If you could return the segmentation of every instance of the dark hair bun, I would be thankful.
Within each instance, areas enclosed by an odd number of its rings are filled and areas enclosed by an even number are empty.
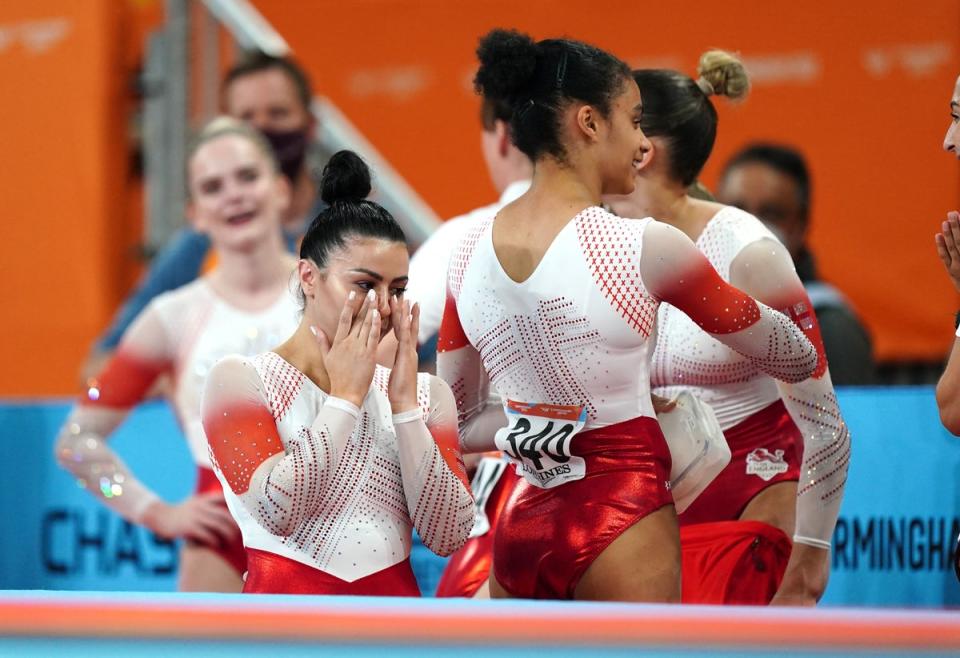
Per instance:
[[[347,150],[341,150],[333,155],[323,169],[320,186],[320,197],[326,204],[331,205],[338,201],[360,201],[366,199],[371,191],[371,175],[368,166],[355,152]]]
[[[539,51],[537,44],[529,36],[513,30],[495,29],[481,38],[476,52],[480,65],[474,80],[474,88],[487,98],[511,100],[520,97],[532,87]]]

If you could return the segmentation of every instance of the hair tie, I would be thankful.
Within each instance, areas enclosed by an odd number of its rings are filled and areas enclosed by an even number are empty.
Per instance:
[[[533,99],[529,99],[529,100],[522,104],[521,107],[516,110],[516,117],[518,122],[522,122],[524,118],[535,105],[535,101]]]
[[[707,96],[715,95],[716,91],[712,83],[701,75],[696,81],[697,85],[703,93]]]
[[[568,59],[568,52],[564,51],[558,64],[556,74],[556,89],[561,90],[567,69]]]

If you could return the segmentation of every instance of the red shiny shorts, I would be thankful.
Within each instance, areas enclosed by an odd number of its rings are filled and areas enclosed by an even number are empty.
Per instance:
[[[710,522],[738,520],[749,502],[765,489],[780,482],[789,481],[795,482],[799,480],[802,436],[780,400],[772,404],[724,432],[731,454],[731,461],[725,468],[679,517],[680,526]]]
[[[409,559],[375,573],[352,582],[345,581],[303,563],[272,553],[255,549],[248,549],[248,573],[243,589],[243,593],[375,596],[421,596],[411,567]]]
[[[671,464],[668,447],[658,424],[654,418],[642,417],[579,434],[571,445],[573,454],[584,458],[586,467],[585,477],[550,489],[537,488],[521,478],[504,510],[495,535],[493,565],[496,581],[512,596],[522,598],[571,599],[583,573],[611,542],[642,518],[673,502],[668,486]]]
[[[516,475],[512,465],[508,465],[505,471],[501,473],[488,498],[485,509],[490,525],[490,530],[483,535],[469,538],[465,544],[451,556],[446,566],[436,592],[436,597],[472,597],[488,579],[492,560],[494,537],[504,508],[508,499],[522,478]]]
[[[757,521],[726,521],[685,526],[680,531],[682,554],[682,603],[702,604],[767,605],[778,590],[791,553],[792,544],[784,532],[770,525]]]
[[[247,569],[247,556],[238,527],[235,538],[231,540],[222,540],[218,545],[201,544],[197,542],[193,543],[213,551],[226,561],[242,576]],[[222,495],[223,489],[213,470],[201,467],[198,470],[198,476],[195,494],[214,492]]]

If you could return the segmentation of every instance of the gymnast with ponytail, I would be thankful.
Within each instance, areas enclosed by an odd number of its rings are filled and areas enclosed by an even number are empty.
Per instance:
[[[736,208],[693,197],[688,194],[713,149],[718,119],[711,97],[743,98],[749,90],[749,77],[738,57],[724,51],[711,49],[700,58],[697,80],[673,70],[639,70],[632,72],[645,102],[641,125],[651,144],[638,171],[635,191],[629,195],[605,199],[617,214],[627,217],[652,216],[685,232],[725,281],[791,318],[817,348],[817,366],[811,377],[793,382],[769,375],[712,336],[677,307],[662,303],[658,311],[658,339],[650,368],[654,394],[668,399],[686,390],[713,407],[732,452],[731,462],[679,517],[682,552],[682,601],[695,603],[814,605],[825,590],[829,571],[830,542],[842,498],[850,454],[850,436],[836,400],[815,314],[786,248],[756,217]]]

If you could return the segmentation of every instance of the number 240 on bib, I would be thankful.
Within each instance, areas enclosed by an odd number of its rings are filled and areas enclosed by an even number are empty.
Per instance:
[[[506,407],[508,425],[497,432],[495,439],[496,445],[516,463],[518,473],[535,486],[546,489],[554,487],[569,481],[581,479],[585,474],[585,463],[583,458],[571,454],[571,445],[576,435],[583,427],[586,421],[586,409],[582,406],[525,403],[508,400]]]

